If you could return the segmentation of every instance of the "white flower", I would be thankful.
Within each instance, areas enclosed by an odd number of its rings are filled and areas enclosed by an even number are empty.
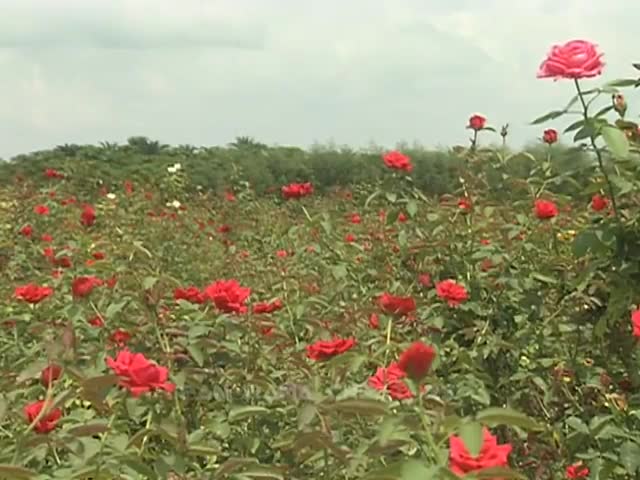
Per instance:
[[[106,197],[111,200],[115,200],[116,199],[116,195],[113,193],[107,193]]]
[[[167,204],[167,206],[172,206],[172,207],[177,209],[178,208],[182,205],[181,204],[178,200],[174,200],[173,202]]]
[[[167,167],[167,171],[170,173],[176,173],[177,170],[176,170],[174,166],[169,166],[171,167]]]
[[[173,166],[173,168],[177,171],[181,169],[181,164],[179,163],[175,163]]]

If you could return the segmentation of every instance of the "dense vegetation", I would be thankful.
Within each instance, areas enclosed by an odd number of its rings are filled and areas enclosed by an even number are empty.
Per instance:
[[[640,479],[640,379],[637,341],[640,336],[640,228],[638,224],[640,156],[637,124],[630,120],[620,88],[637,85],[635,79],[618,80],[592,90],[580,91],[580,77],[600,75],[602,65],[592,44],[571,42],[550,54],[561,60],[543,63],[540,75],[574,78],[577,94],[566,107],[536,119],[535,125],[570,114],[578,117],[563,133],[576,147],[560,147],[556,130],[541,130],[542,143],[524,153],[480,146],[493,133],[481,116],[470,117],[471,146],[440,153],[404,147],[392,152],[357,152],[341,149],[270,148],[242,138],[228,148],[169,147],[137,137],[122,146],[66,146],[19,157],[2,166],[0,260],[3,281],[0,313],[0,479],[350,479],[379,480],[554,478]],[[612,99],[598,111],[602,96]]]

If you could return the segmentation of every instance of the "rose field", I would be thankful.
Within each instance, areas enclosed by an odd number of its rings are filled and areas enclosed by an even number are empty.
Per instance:
[[[578,40],[552,47],[538,69],[538,77],[558,80],[555,88],[567,90],[567,104],[532,121],[539,131],[537,144],[517,152],[508,147],[508,125],[495,128],[479,113],[468,118],[469,145],[439,152],[403,145],[391,150],[359,151],[336,147],[311,150],[266,146],[244,136],[226,148],[172,147],[135,136],[125,145],[65,146],[17,157],[0,165],[0,267],[3,279],[0,315],[0,479],[361,479],[365,480],[488,479],[640,479],[640,224],[640,133],[626,99],[640,83],[636,78],[600,80],[606,68],[596,44]]]

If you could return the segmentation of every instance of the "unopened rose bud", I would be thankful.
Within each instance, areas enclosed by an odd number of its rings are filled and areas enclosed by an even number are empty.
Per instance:
[[[625,99],[623,95],[619,93],[612,95],[612,101],[614,109],[621,117],[624,117],[627,109],[627,104]]]
[[[502,125],[500,133],[501,137],[506,138],[508,134],[508,132],[509,124]]]

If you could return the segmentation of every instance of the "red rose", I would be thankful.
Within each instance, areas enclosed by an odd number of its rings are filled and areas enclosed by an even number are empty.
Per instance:
[[[361,222],[361,217],[358,213],[354,213],[350,215],[350,222],[353,224],[360,224]]]
[[[471,211],[472,207],[472,204],[470,199],[466,197],[465,197],[458,199],[458,208],[464,213]]]
[[[351,338],[346,339],[336,338],[329,341],[318,341],[313,344],[306,347],[307,351],[307,356],[309,359],[319,361],[328,359],[334,356],[345,352],[352,348],[356,343],[355,339]]]
[[[405,297],[395,296],[385,292],[378,299],[378,303],[380,307],[385,313],[403,316],[407,315],[416,310],[416,304],[414,299],[410,296]]]
[[[134,187],[133,183],[129,180],[125,180],[123,185],[124,185],[125,194],[130,195],[134,192]]]
[[[236,201],[236,198],[233,192],[231,191],[226,191],[224,195],[226,200],[230,202],[232,202]]]
[[[384,163],[388,168],[410,172],[412,171],[413,167],[411,163],[410,157],[398,151],[393,150],[383,155],[383,159]]]
[[[62,367],[56,364],[51,364],[42,370],[40,378],[41,380],[41,384],[46,387],[50,387],[48,386],[60,378],[62,373]]]
[[[640,338],[640,309],[635,309],[631,314],[631,320],[633,331],[633,336],[639,338]]]
[[[41,237],[41,241],[47,243],[51,242],[53,241],[53,237],[51,235],[44,233]]]
[[[598,52],[595,44],[582,40],[573,40],[561,45],[553,45],[546,58],[540,65],[537,75],[538,78],[553,78],[556,80],[560,78],[571,79],[576,79],[594,77],[601,74],[604,66],[602,59],[603,54]]]
[[[27,284],[27,285],[16,287],[14,293],[14,297],[25,301],[29,303],[36,304],[53,294],[53,288],[44,286],[40,286],[33,284]]]
[[[98,278],[94,276],[79,276],[73,280],[72,285],[72,292],[74,297],[82,298],[88,296],[96,286],[100,286],[103,285],[103,281]]]
[[[85,226],[91,226],[95,223],[96,217],[96,213],[94,208],[90,205],[85,205],[81,214],[81,223]]]
[[[58,422],[62,416],[62,410],[59,408],[55,408],[42,417],[34,427],[35,432],[43,434],[50,432],[55,429]],[[30,425],[37,418],[43,408],[45,408],[45,401],[37,401],[25,406],[23,410],[27,421]]]
[[[104,327],[104,321],[100,315],[97,315],[93,317],[87,322],[92,326],[98,328]]]
[[[465,287],[452,280],[448,279],[436,284],[436,292],[439,297],[447,301],[448,305],[454,307],[468,299],[468,294]]]
[[[33,229],[31,225],[26,225],[21,228],[20,232],[23,236],[27,237],[31,237],[32,233],[33,233]]]
[[[92,252],[92,257],[97,260],[102,260],[106,258],[106,254],[104,252],[98,251],[93,253]]]
[[[554,129],[545,129],[543,133],[543,142],[548,144],[550,145],[556,143],[558,140],[558,132]]]
[[[450,436],[449,441],[450,446],[449,467],[452,472],[459,476],[493,467],[504,467],[508,466],[508,457],[513,447],[509,444],[498,445],[496,437],[485,427],[483,430],[483,443],[480,451],[478,455],[474,457],[468,451],[462,439],[454,435]]]
[[[588,477],[590,473],[590,469],[580,462],[577,462],[573,464],[566,467],[566,478],[571,479],[575,479]]]
[[[288,185],[281,187],[281,193],[285,199],[298,198],[304,197],[312,194],[314,190],[312,185],[309,181],[305,183],[292,183]]]
[[[387,367],[388,368],[379,367],[374,375],[368,379],[368,385],[373,388],[380,391],[387,391],[393,400],[402,400],[412,398],[414,395],[403,379],[406,377],[406,372],[399,368],[398,364],[394,362]]]
[[[486,118],[483,116],[479,114],[474,114],[469,118],[469,122],[467,128],[477,131],[481,130],[485,127],[486,123]]]
[[[187,288],[176,288],[174,291],[174,300],[185,300],[192,303],[197,304],[203,304],[206,300],[206,295],[201,290],[194,286],[190,286]]]
[[[144,393],[156,390],[162,390],[171,393],[175,390],[175,384],[168,382],[168,377],[169,373],[167,368],[159,366],[151,362],[142,353],[132,353],[126,349],[119,352],[115,359],[111,357],[106,357],[106,364],[114,373],[120,377],[120,386],[128,390],[135,398]]]
[[[39,215],[48,215],[50,212],[50,210],[48,206],[44,205],[36,205],[34,208],[34,212]]]
[[[597,211],[598,212],[603,210],[607,208],[609,204],[609,199],[598,194],[594,194],[592,198],[591,203],[591,207],[593,211]]]
[[[56,170],[51,168],[47,168],[45,171],[44,175],[49,178],[64,178],[64,174],[61,173]]]
[[[276,299],[271,302],[265,302],[257,303],[253,305],[253,313],[258,314],[267,314],[272,313],[282,308],[283,308],[283,303],[280,299]]]
[[[252,289],[241,287],[237,280],[220,280],[213,283],[206,287],[204,291],[206,297],[210,299],[215,304],[217,308],[226,313],[246,313],[247,308],[244,304],[250,295]]]
[[[368,323],[370,328],[374,329],[378,329],[379,327],[379,318],[377,314],[372,312],[369,318],[369,322]]]
[[[349,233],[345,235],[345,242],[349,243],[353,243],[356,239],[355,235],[351,233]]]
[[[398,222],[403,223],[405,223],[408,219],[408,217],[402,212],[400,212],[397,218]]]
[[[558,209],[555,203],[551,201],[540,199],[536,199],[534,203],[534,211],[537,218],[542,219],[549,219],[555,217],[558,213]]]
[[[288,256],[288,252],[285,250],[280,250],[276,251],[276,256],[280,258],[285,258]]]
[[[417,341],[407,348],[401,355],[398,362],[398,367],[414,380],[419,381],[427,375],[436,356],[436,351],[433,346],[424,344],[423,342]]]
[[[428,273],[419,275],[419,283],[423,286],[428,288],[432,286],[432,281],[431,276]]]
[[[131,334],[125,330],[121,329],[117,329],[111,334],[109,338],[112,343],[119,345],[123,345],[127,343],[131,338]]]

